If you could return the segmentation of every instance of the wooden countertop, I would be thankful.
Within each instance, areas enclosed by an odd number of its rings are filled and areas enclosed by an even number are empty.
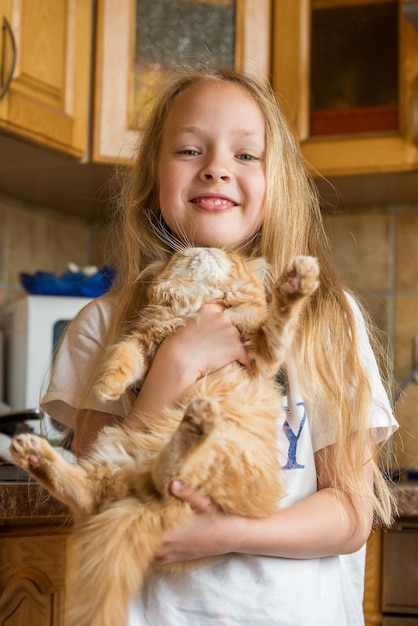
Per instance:
[[[68,508],[53,497],[32,479],[19,481],[0,481],[0,525],[37,523],[64,524],[71,523],[71,517]],[[418,480],[409,482],[401,482],[393,488],[395,492],[399,507],[399,513],[401,517],[418,517]]]
[[[20,524],[30,524],[32,523],[41,524],[65,525],[71,523],[71,517],[68,508],[53,497],[44,489],[33,480],[25,481],[0,481],[0,526],[4,526]]]

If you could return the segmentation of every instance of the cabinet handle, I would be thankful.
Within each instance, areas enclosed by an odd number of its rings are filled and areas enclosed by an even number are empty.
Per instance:
[[[13,77],[13,75],[16,63],[16,45],[14,36],[10,25],[7,19],[3,16],[3,21],[2,28],[3,32],[2,45],[2,66],[1,70],[0,93],[0,100],[4,97],[7,92]],[[3,75],[5,58],[6,48],[6,37],[8,33],[11,45],[12,53],[12,58],[9,72],[4,82],[3,81]]]

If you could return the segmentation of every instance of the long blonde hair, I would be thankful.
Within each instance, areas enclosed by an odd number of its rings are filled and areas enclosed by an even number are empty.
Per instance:
[[[363,480],[364,453],[370,436],[371,389],[358,353],[355,316],[331,263],[331,250],[324,230],[317,192],[297,142],[282,113],[272,90],[254,78],[234,70],[213,70],[205,68],[173,72],[156,94],[145,121],[141,120],[142,130],[135,160],[124,185],[118,205],[120,244],[117,256],[120,260],[119,279],[113,290],[116,306],[112,337],[107,338],[111,342],[145,301],[145,283],[138,280],[147,265],[153,261],[167,259],[172,251],[169,241],[161,237],[157,164],[163,126],[174,98],[189,87],[204,81],[230,81],[241,86],[250,93],[262,111],[266,126],[266,181],[265,220],[262,228],[253,241],[252,256],[264,255],[273,266],[274,274],[278,275],[290,257],[300,254],[314,255],[319,259],[321,274],[320,288],[305,311],[294,352],[303,397],[314,419],[320,419],[316,406],[326,411],[336,430],[335,455],[335,469],[330,468],[333,486],[347,493],[357,493],[373,502],[376,518],[388,524],[392,516],[392,500],[389,489],[374,459],[374,491]]]

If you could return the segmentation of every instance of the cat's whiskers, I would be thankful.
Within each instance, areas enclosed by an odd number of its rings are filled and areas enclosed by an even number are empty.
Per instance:
[[[194,247],[197,245],[192,234],[187,234],[185,230],[184,225],[176,221],[176,234],[173,233],[166,224],[160,210],[157,214],[149,214],[148,218],[152,229],[154,233],[162,243],[166,244],[173,252],[181,251],[189,247]],[[245,258],[248,257],[246,253],[248,248],[258,237],[260,232],[258,229],[255,233],[251,234],[247,237],[234,248],[234,251]],[[220,249],[224,249],[223,245],[213,246]]]
[[[189,240],[182,226],[179,224],[176,225],[180,234],[174,235],[167,226],[160,211],[157,214],[149,216],[149,222],[154,233],[160,240],[162,242],[169,246],[174,252],[183,250],[188,247],[193,246],[193,242]]]

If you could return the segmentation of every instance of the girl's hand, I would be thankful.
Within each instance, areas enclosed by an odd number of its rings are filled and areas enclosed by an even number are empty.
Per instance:
[[[138,397],[134,405],[134,413],[150,413],[157,412],[165,407],[173,406],[180,395],[197,380],[204,375],[215,371],[236,360],[245,366],[249,365],[249,359],[245,348],[242,343],[239,331],[232,323],[229,315],[225,314],[224,308],[218,304],[207,304],[202,307],[195,318],[188,320],[185,325],[166,338],[158,349]]]
[[[234,361],[238,361],[245,365],[249,364],[248,355],[242,343],[239,331],[233,324],[229,315],[225,314],[225,308],[219,304],[206,304],[200,310],[195,318],[187,321],[184,327],[179,328],[175,333],[167,337],[160,348],[164,352],[169,351],[176,359],[179,366],[188,371],[190,376],[193,381],[209,373],[213,372]]]
[[[190,505],[194,513],[190,519],[183,525],[171,531],[165,533],[163,543],[156,557],[156,561],[161,564],[187,561],[202,557],[224,554],[230,552],[229,539],[235,535],[229,529],[234,523],[235,518],[224,514],[219,510],[210,498],[199,494],[188,488],[178,481],[173,481],[170,488],[172,494]]]

